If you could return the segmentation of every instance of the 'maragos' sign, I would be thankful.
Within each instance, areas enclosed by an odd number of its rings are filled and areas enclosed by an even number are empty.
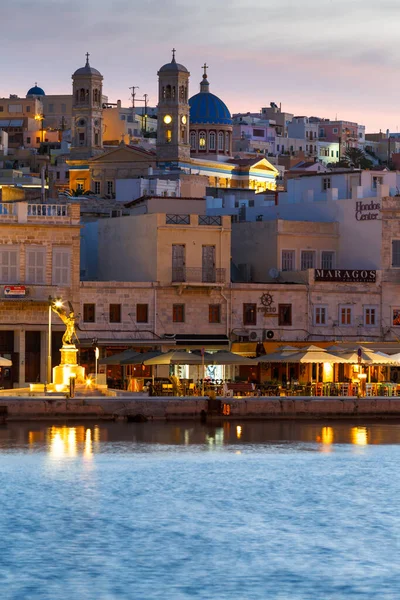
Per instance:
[[[325,282],[345,282],[376,283],[376,270],[356,270],[322,269],[315,269],[315,274],[314,278],[317,283],[318,281]]]

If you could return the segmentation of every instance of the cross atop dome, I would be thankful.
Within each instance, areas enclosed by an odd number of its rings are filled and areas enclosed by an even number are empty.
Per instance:
[[[200,83],[200,92],[209,92],[209,83],[207,79],[207,70],[209,67],[205,62],[203,66],[202,67],[204,71],[203,73],[202,80]]]
[[[89,57],[90,55],[87,51],[86,56],[86,66],[90,66],[89,63]]]
[[[175,57],[176,50],[174,47],[172,50],[172,61],[170,62],[176,62]]]

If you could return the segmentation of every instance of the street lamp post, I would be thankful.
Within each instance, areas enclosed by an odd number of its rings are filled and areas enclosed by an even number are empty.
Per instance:
[[[53,306],[59,308],[63,305],[62,300],[57,298],[53,298],[50,295],[48,301],[49,302],[48,309],[48,349],[47,372],[47,384],[52,384],[52,310]]]

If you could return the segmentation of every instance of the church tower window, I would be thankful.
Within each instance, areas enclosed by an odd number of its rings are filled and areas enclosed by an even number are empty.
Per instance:
[[[168,129],[167,129],[165,133],[165,139],[166,143],[171,143],[172,139],[172,130]]]
[[[215,132],[210,132],[209,135],[209,150],[215,150],[216,148],[216,136]]]
[[[166,88],[166,99],[171,99],[171,85],[167,85]]]
[[[199,134],[199,149],[204,150],[206,149],[206,133],[203,131],[202,130]]]
[[[221,130],[218,134],[218,151],[223,151],[224,149],[224,135],[222,131]]]
[[[192,131],[190,134],[190,145],[192,150],[196,150],[196,132]]]

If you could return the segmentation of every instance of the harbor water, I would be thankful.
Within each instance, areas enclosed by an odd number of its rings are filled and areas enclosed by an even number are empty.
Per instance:
[[[206,424],[194,423],[111,423],[75,424],[11,423],[0,428],[0,598],[4,600],[182,600],[193,599],[240,600],[391,600],[400,597],[400,520],[398,506],[400,491],[400,422],[255,422]]]

